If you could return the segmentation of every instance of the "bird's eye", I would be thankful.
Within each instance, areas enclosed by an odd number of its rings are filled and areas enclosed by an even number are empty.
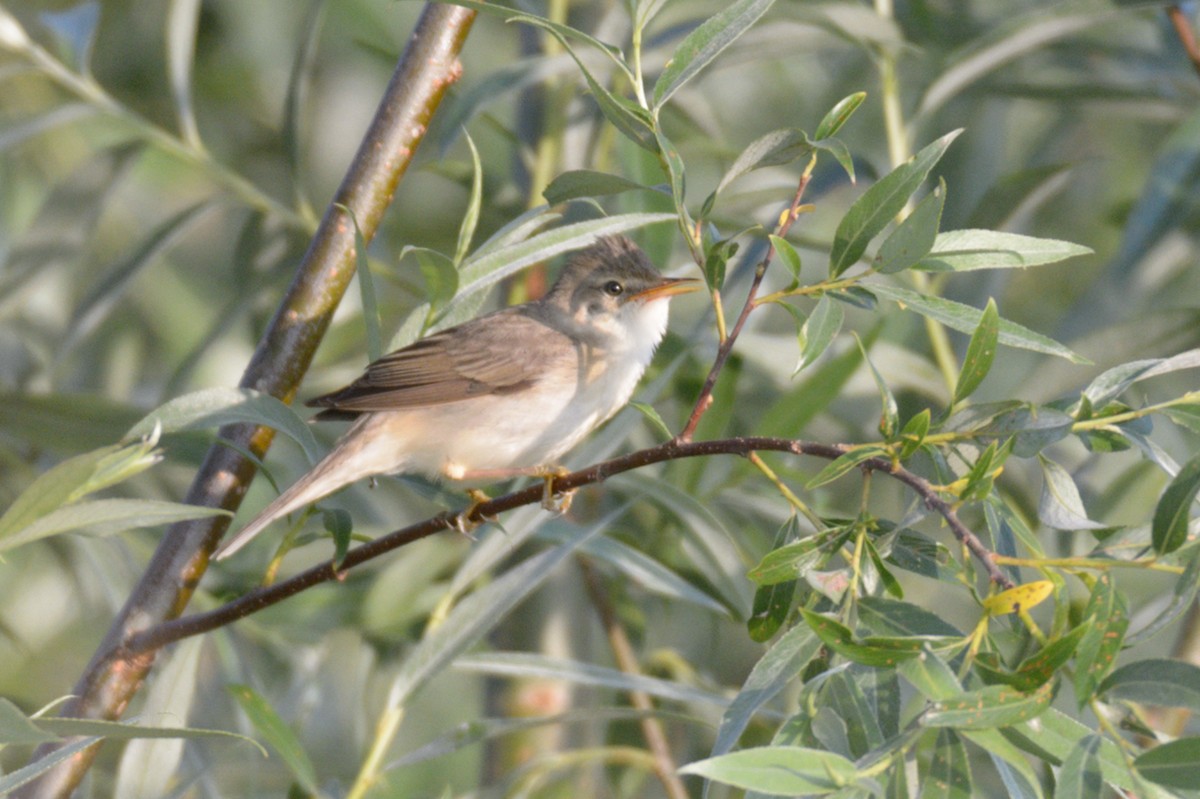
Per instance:
[[[606,283],[603,288],[605,292],[611,296],[615,297],[619,296],[623,293],[624,289],[623,285],[620,282],[613,280]]]

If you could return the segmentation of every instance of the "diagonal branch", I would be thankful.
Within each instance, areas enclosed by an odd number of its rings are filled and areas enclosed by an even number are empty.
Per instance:
[[[127,637],[110,656],[125,659],[141,657],[171,643],[222,627],[273,605],[321,583],[340,579],[348,570],[415,541],[448,530],[458,530],[458,513],[448,512],[382,536],[350,550],[339,566],[330,561],[313,567],[286,580],[254,590],[214,610],[165,622]],[[759,451],[778,451],[833,460],[854,449],[852,445],[830,444],[769,437],[741,437],[695,442],[672,441],[594,465],[553,479],[553,490],[559,493],[602,481],[614,475],[656,463],[685,458],[730,454],[745,455]],[[931,510],[941,515],[955,536],[983,565],[991,582],[1003,588],[1014,587],[1010,579],[996,565],[989,550],[958,517],[953,505],[941,497],[932,483],[881,456],[858,463],[859,469],[881,472],[910,486]],[[472,506],[469,519],[480,522],[517,507],[542,502],[545,488],[539,484]]]
[[[351,210],[366,240],[371,240],[448,86],[462,74],[458,56],[476,13],[463,8],[430,3],[425,9],[382,99],[376,115],[289,288],[243,376],[241,384],[290,401],[355,270],[354,229],[343,207]],[[120,646],[122,641],[181,615],[206,568],[211,552],[228,525],[228,516],[172,525],[72,693],[74,697],[63,709],[64,717],[117,719],[136,693],[153,663],[152,652],[131,658]],[[255,471],[254,463],[239,453],[246,451],[260,458],[272,442],[273,430],[247,425],[223,427],[218,438],[225,440],[211,447],[184,502],[236,510]],[[98,749],[92,746],[25,787],[22,797],[67,797],[87,771]],[[49,750],[41,749],[34,758],[45,756]]]

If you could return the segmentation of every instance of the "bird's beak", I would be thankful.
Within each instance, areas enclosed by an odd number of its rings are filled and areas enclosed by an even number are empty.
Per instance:
[[[646,302],[667,298],[671,296],[690,292],[699,288],[699,280],[692,278],[663,278],[660,283],[636,293],[630,299]]]

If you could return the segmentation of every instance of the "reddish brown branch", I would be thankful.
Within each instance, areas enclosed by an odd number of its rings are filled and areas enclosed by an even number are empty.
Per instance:
[[[766,254],[757,267],[745,302],[737,320],[725,339],[721,342],[712,366],[699,393],[691,414],[677,440],[684,442],[691,440],[703,415],[712,404],[712,394],[718,377],[750,313],[754,309],[757,293],[774,253],[774,246],[770,245]],[[802,198],[810,179],[808,171],[801,176],[791,204],[777,226],[775,234],[780,237],[785,236],[797,217]]]
[[[1179,4],[1173,4],[1167,9],[1167,13],[1179,40],[1195,70],[1200,74],[1200,46],[1198,46],[1196,36],[1187,15]]]
[[[455,527],[456,514],[448,512],[388,534],[350,550],[339,570],[329,561],[268,587],[259,588],[214,610],[166,622],[129,636],[109,657],[128,659],[191,636],[214,630],[284,600],[319,583],[338,579],[348,570],[412,542]],[[561,492],[600,482],[614,475],[656,463],[684,458],[729,454],[745,455],[758,451],[779,451],[834,460],[852,449],[850,445],[828,444],[769,437],[742,437],[698,442],[672,441],[623,456],[554,479],[554,491]],[[871,458],[858,465],[864,470],[882,472],[910,486],[931,510],[941,515],[956,537],[981,561],[991,581],[1004,588],[1012,588],[1012,582],[997,567],[988,548],[958,518],[953,506],[940,497],[931,482],[883,458]],[[470,518],[480,522],[509,510],[542,501],[544,488],[540,483],[475,506]]]

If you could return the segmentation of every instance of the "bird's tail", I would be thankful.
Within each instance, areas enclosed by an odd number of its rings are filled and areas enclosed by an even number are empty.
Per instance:
[[[369,475],[385,471],[367,459],[356,457],[364,441],[360,423],[346,433],[330,453],[267,506],[232,538],[224,542],[213,554],[213,560],[221,560],[236,553],[273,522],[283,516],[313,503],[347,485]]]

